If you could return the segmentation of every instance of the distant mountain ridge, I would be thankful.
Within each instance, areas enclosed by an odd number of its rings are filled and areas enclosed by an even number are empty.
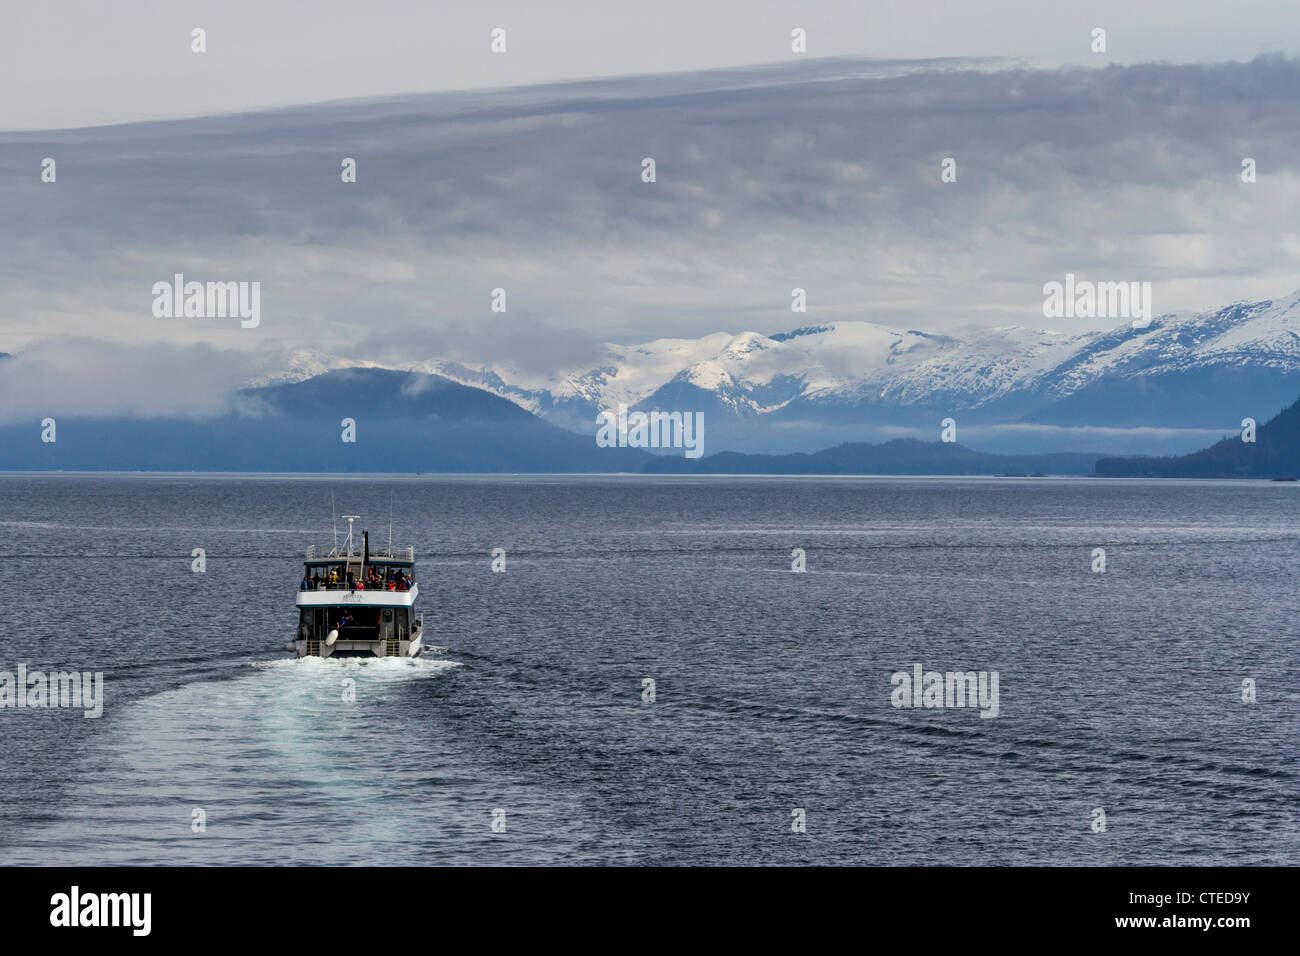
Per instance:
[[[725,452],[696,459],[664,457],[654,459],[645,465],[645,471],[655,473],[724,474],[885,475],[1064,475],[1079,476],[1092,474],[1095,462],[1103,456],[1093,453],[1064,453],[1037,455],[997,455],[978,452],[956,443],[924,442],[914,439],[898,439],[881,444],[848,443],[811,454],[768,455]]]
[[[499,396],[434,375],[373,368],[335,370],[298,382],[245,389],[234,396],[230,412],[203,420],[169,418],[100,420],[61,416],[55,442],[44,443],[35,422],[0,427],[0,470],[142,470],[238,472],[783,474],[978,475],[1016,474],[1199,477],[1290,477],[1300,475],[1300,400],[1257,428],[1255,443],[1233,436],[1191,455],[1170,458],[1121,458],[1090,452],[1009,455],[980,452],[955,442],[897,439],[878,444],[845,443],[812,453],[774,455],[716,452],[693,460],[674,453],[655,455],[636,448],[601,448],[594,438],[562,430]]]
[[[433,375],[374,368],[338,369],[298,382],[245,389],[233,397],[233,411],[204,420],[158,419],[94,420],[60,417],[56,442],[46,444],[34,424],[0,426],[0,469],[149,471],[523,473],[618,472],[648,473],[929,474],[995,474],[1000,472],[1086,474],[1100,454],[1072,454],[1029,456],[986,455],[957,444],[903,439],[879,445],[844,445],[811,455],[752,456],[723,453],[692,460],[673,454],[656,456],[635,448],[599,448],[594,439],[555,427],[501,397]],[[347,429],[356,433],[354,443],[342,440]]]
[[[465,473],[638,471],[651,456],[634,448],[599,448],[591,437],[577,435],[547,423],[498,396],[436,376],[383,369],[339,369],[299,382],[243,390],[234,397],[232,412],[201,420],[167,418],[102,420],[59,416],[56,442],[44,443],[36,423],[0,426],[0,469],[135,470],[282,472],[460,472]],[[343,441],[350,420],[356,441]]]
[[[1096,473],[1100,476],[1129,477],[1234,478],[1300,478],[1300,401],[1296,401],[1272,419],[1257,426],[1253,442],[1244,441],[1241,433],[1226,437],[1212,446],[1184,456],[1104,458],[1096,463]]]
[[[1193,429],[1218,428],[1247,414],[1262,419],[1289,404],[1300,391],[1300,294],[1280,300],[1239,303],[1189,316],[1165,315],[1139,330],[1126,323],[1112,330],[1073,334],[1008,326],[953,337],[859,321],[812,324],[773,334],[718,332],[695,339],[660,339],[638,345],[606,345],[598,363],[545,376],[510,365],[475,366],[434,358],[407,366],[489,391],[573,432],[594,433],[597,413],[626,403],[630,408],[704,411],[715,447],[783,453],[800,429],[805,446],[825,448],[822,430],[886,427],[935,429],[943,416],[957,416],[963,424],[1031,423],[1037,426]],[[315,352],[299,352],[290,359],[282,380],[294,380],[353,362]]]

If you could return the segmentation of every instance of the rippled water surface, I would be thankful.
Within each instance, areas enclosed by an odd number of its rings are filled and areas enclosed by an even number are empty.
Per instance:
[[[348,478],[0,475],[0,669],[103,671],[106,701],[101,719],[66,710],[0,709],[0,863],[746,863],[929,864],[1028,863],[1300,863],[1296,813],[1300,682],[1297,649],[1298,486],[1261,482],[1136,482],[1038,479]],[[394,544],[416,547],[426,639],[446,649],[412,661],[294,661],[282,648],[295,628],[294,594],[306,545],[330,541],[330,497],[385,541],[392,497]],[[999,672],[999,716],[982,720],[978,709],[894,708],[890,674],[925,670]],[[807,573],[791,573],[792,548],[806,549]],[[506,573],[491,572],[491,549],[506,548]],[[191,571],[193,548],[206,549],[206,572]],[[1106,573],[1091,572],[1095,547],[1106,549]],[[1242,702],[1244,679],[1257,681],[1258,702]],[[807,833],[791,832],[796,807],[806,813]],[[1105,810],[1106,832],[1092,832],[1096,808]]]

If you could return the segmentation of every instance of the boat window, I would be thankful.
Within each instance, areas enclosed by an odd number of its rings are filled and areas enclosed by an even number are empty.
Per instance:
[[[321,589],[341,589],[346,588],[346,581],[347,565],[343,562],[328,564],[315,564],[308,566],[309,576],[313,583],[320,582],[317,586]]]

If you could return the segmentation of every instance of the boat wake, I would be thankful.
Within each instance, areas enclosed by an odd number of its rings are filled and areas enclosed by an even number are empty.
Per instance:
[[[0,854],[3,863],[118,864],[336,863],[399,857],[416,817],[456,819],[455,808],[438,808],[444,798],[425,785],[432,773],[454,778],[473,777],[454,749],[429,736],[440,720],[440,693],[431,690],[463,665],[439,658],[301,659],[254,662],[233,679],[202,680],[128,702],[105,712],[104,723],[77,764],[69,768],[67,791],[38,828],[18,834]]]

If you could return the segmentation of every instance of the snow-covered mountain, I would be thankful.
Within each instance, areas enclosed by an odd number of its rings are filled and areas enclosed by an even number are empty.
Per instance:
[[[851,320],[776,333],[716,333],[696,339],[659,339],[639,345],[606,345],[599,364],[542,376],[507,364],[473,367],[435,359],[405,365],[500,395],[558,425],[576,431],[595,431],[597,412],[626,404],[632,408],[705,411],[716,451],[719,435],[739,450],[792,450],[791,436],[797,429],[805,439],[799,447],[824,447],[833,431],[835,439],[873,438],[918,427],[937,430],[940,418],[952,416],[964,424],[1045,425],[1100,428],[1230,429],[1246,415],[1262,421],[1300,397],[1300,291],[1283,300],[1237,304],[1193,315],[1165,315],[1141,330],[1124,326],[1076,335],[1007,325],[953,337]],[[297,353],[280,382],[355,363],[315,353]],[[808,437],[826,428],[826,438]]]

